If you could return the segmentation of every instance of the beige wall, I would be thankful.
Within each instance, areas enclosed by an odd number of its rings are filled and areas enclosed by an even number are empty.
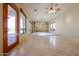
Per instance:
[[[57,19],[56,20],[56,33],[64,36],[79,36],[79,8],[78,7],[76,8],[76,7],[70,10],[62,16]]]

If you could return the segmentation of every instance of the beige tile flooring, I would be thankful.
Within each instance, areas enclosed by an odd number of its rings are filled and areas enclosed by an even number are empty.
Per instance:
[[[19,42],[21,43],[12,50],[8,53],[8,55],[13,56],[65,56],[63,55],[68,56],[76,56],[74,55],[78,56],[79,54],[79,38],[77,37],[67,37],[52,35],[37,35],[37,32],[36,34],[34,33],[33,35],[25,36],[25,39],[21,42]]]

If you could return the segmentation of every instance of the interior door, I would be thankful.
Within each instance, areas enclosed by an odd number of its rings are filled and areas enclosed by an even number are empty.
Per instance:
[[[11,4],[5,3],[7,4],[3,4],[3,52],[6,53],[19,43],[19,12],[17,11],[19,11],[17,7],[15,6],[17,5]]]

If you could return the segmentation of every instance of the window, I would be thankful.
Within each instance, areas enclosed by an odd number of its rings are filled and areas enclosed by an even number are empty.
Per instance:
[[[54,27],[53,26],[52,22],[50,25],[50,28]]]
[[[55,31],[56,27],[56,23],[54,22],[52,23],[50,23],[50,31]]]
[[[26,31],[26,18],[25,14],[22,9],[20,9],[21,13],[20,24],[20,33],[25,33]]]
[[[53,31],[55,31],[55,27],[56,23],[54,21],[53,26]]]

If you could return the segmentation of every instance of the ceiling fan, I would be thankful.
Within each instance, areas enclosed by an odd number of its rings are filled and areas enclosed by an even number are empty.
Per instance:
[[[51,3],[51,7],[50,8],[46,8],[50,10],[47,12],[51,13],[54,13],[59,11],[60,9],[59,7],[58,9],[58,4],[55,4]]]

